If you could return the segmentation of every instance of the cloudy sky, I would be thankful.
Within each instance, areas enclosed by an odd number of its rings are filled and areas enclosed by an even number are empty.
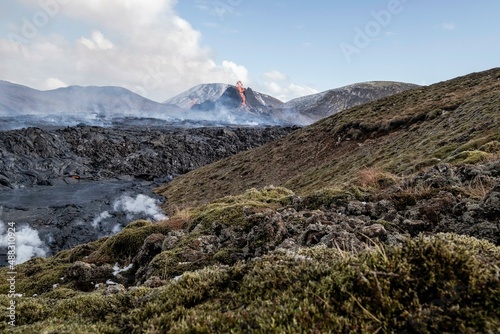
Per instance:
[[[374,0],[370,1],[236,0],[1,0],[0,5],[0,80],[5,80],[44,90],[70,85],[121,86],[160,102],[200,83],[218,82],[231,83],[242,80],[245,85],[287,101],[293,98],[362,81],[385,80],[430,84],[458,76],[499,66],[500,58],[500,0],[471,1],[467,0]]]

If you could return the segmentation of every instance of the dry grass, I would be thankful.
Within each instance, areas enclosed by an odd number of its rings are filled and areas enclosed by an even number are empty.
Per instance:
[[[391,173],[384,171],[379,168],[375,168],[371,167],[373,168],[368,168],[360,170],[357,174],[356,180],[356,184],[362,187],[367,188],[374,188],[378,189],[387,187],[394,184],[398,182],[399,178],[395,175]]]
[[[173,230],[181,230],[187,227],[192,217],[190,210],[186,208],[181,209],[175,206],[173,215],[165,222],[167,226],[168,226]]]
[[[483,200],[486,196],[494,186],[494,178],[487,176],[480,176],[482,177],[477,177],[463,185],[462,184],[462,188],[465,194],[472,198]]]

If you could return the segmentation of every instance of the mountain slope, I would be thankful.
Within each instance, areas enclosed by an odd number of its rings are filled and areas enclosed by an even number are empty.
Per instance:
[[[209,100],[193,105],[191,110],[206,111],[215,111],[215,112],[224,110],[241,112],[242,111],[252,114],[260,114],[269,115],[272,108],[282,105],[283,103],[276,99],[248,88],[245,89],[246,106],[242,108],[242,101],[240,95],[235,86],[229,86],[220,97],[212,101]]]
[[[171,104],[185,109],[189,109],[193,108],[197,110],[210,110],[218,108],[235,109],[241,105],[241,99],[238,94],[234,85],[219,83],[212,83],[208,84],[200,84],[184,92],[165,101],[164,104]],[[247,101],[250,108],[271,107],[277,107],[284,103],[268,95],[246,88],[247,97]]]
[[[16,115],[24,115],[31,114],[36,115],[59,114],[73,115],[94,113],[105,116],[124,116],[141,115],[146,116],[150,113],[166,115],[180,110],[176,107],[164,105],[145,98],[124,88],[118,87],[87,87],[73,86],[46,91],[41,91],[4,81],[0,81],[0,100],[2,104],[0,107],[0,114],[12,116],[13,111]]]
[[[415,85],[387,82],[377,82],[357,84],[293,100],[285,104],[281,101],[270,96],[247,88],[245,92],[247,102],[247,106],[242,109],[240,96],[235,86],[221,83],[203,84],[194,87],[183,93],[169,99],[162,104],[149,100],[126,89],[118,87],[87,87],[73,86],[47,91],[42,91],[0,80],[0,116],[14,117],[20,115],[51,116],[64,116],[73,117],[72,123],[92,121],[96,118],[131,117],[144,117],[215,122],[250,125],[266,124],[270,125],[293,124],[307,125],[321,118],[352,106],[411,88]],[[57,119],[47,121],[57,123]],[[38,120],[31,120],[35,125]]]
[[[357,173],[366,168],[377,168],[399,175],[414,173],[424,166],[434,165],[440,161],[452,161],[475,154],[474,150],[500,139],[500,120],[498,116],[500,105],[500,68],[462,77],[430,86],[411,90],[344,111],[293,133],[275,142],[198,169],[158,189],[167,199],[168,205],[180,207],[198,205],[222,196],[240,193],[249,188],[269,185],[284,186],[300,194],[309,194],[321,188],[337,186],[356,177]],[[480,157],[486,157],[486,153],[478,153]]]
[[[242,116],[252,118],[266,117],[259,122],[268,123],[272,120],[289,124],[295,124],[308,125],[320,119],[340,111],[387,96],[393,95],[406,90],[420,87],[417,85],[397,82],[377,81],[356,84],[298,98],[285,103],[268,95],[247,88],[245,93],[247,101],[247,108],[241,108],[241,99],[234,85],[215,83],[198,85],[164,102],[197,112],[214,113],[227,112],[232,113],[232,117],[240,118]]]
[[[214,101],[218,99],[226,90],[230,85],[221,83],[211,83],[207,84],[201,84],[193,87],[182,93],[170,98],[162,103],[168,104],[175,105],[181,108],[190,109],[193,105],[201,103],[207,101]]]
[[[287,102],[282,106],[282,110],[294,111],[298,112],[300,116],[310,118],[313,122],[334,114],[340,111],[344,110],[388,96],[419,87],[418,85],[398,82],[378,81],[359,83],[306,96],[294,99]]]

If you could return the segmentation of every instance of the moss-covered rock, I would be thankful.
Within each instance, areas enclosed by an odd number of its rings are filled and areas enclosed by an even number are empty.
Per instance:
[[[499,276],[500,248],[486,241],[450,234],[439,234],[432,237],[421,237],[406,240],[401,246],[387,247],[377,244],[373,247],[357,254],[324,247],[303,248],[294,252],[280,250],[252,261],[238,263],[230,267],[207,267],[198,271],[185,273],[162,288],[135,288],[123,293],[107,296],[96,293],[72,296],[62,300],[48,295],[35,298],[23,298],[18,301],[18,310],[24,312],[12,333],[47,332],[110,333],[124,332],[129,333],[158,332],[181,333],[195,332],[272,333],[297,332],[413,332],[424,333],[447,332],[496,332],[500,325],[500,283]],[[5,314],[0,314],[0,329],[6,329]],[[9,299],[0,296],[0,304],[4,305]]]
[[[131,223],[122,230],[122,231],[115,235],[106,239],[95,252],[88,256],[87,261],[97,263],[113,263],[126,264],[131,263],[133,258],[137,255],[146,238],[151,235],[157,233],[162,234],[166,234],[170,231],[170,227],[165,223],[159,223],[155,224],[149,221],[140,220]]]
[[[474,150],[472,151],[465,151],[458,154],[454,155],[447,159],[448,162],[456,164],[475,164],[488,161],[494,156],[490,153],[489,153],[479,150]]]
[[[71,265],[70,263],[52,258],[35,258],[16,266],[16,292],[26,296],[39,295],[51,291],[55,284],[60,284],[67,270]],[[7,294],[9,290],[9,285],[7,279],[9,277],[8,272],[8,267],[0,268],[0,293]]]
[[[300,208],[306,208],[311,210],[324,209],[328,209],[336,205],[340,205],[345,204],[353,200],[362,198],[363,196],[360,190],[355,187],[351,187],[351,189],[347,189],[339,187],[333,188],[323,188],[314,192],[310,195],[304,197],[301,202]]]
[[[192,210],[191,215],[192,219],[188,229],[191,230],[199,225],[203,229],[207,229],[215,222],[221,223],[225,226],[236,225],[245,225],[244,210],[254,210],[280,207],[289,202],[294,193],[286,188],[269,186],[259,190],[253,188],[240,195],[223,197],[208,204]]]
[[[478,150],[489,153],[497,154],[500,153],[500,141],[495,140],[487,143],[478,148]]]

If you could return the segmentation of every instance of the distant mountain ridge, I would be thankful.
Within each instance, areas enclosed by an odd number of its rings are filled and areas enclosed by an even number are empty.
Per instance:
[[[178,111],[179,108],[162,104],[143,97],[125,88],[109,86],[101,87],[91,86],[87,87],[77,86],[72,86],[45,91],[36,90],[29,87],[12,83],[5,81],[0,81],[0,114],[10,113],[23,114],[49,114],[66,113],[70,114],[85,113],[93,113],[105,116],[120,115],[127,115],[138,112],[149,113],[165,113]]]
[[[385,97],[389,96],[411,89],[419,87],[418,85],[409,83],[386,81],[371,81],[369,82],[358,83],[334,89],[329,90],[315,94],[297,98],[287,102],[280,108],[290,111],[296,111],[300,116],[310,118],[313,122],[347,109]]]
[[[18,115],[53,116],[67,116],[83,118],[96,118],[104,119],[124,117],[155,118],[170,120],[186,120],[218,122],[230,124],[255,125],[278,125],[285,124],[308,125],[320,119],[351,107],[417,87],[417,85],[394,82],[370,82],[351,85],[295,99],[285,103],[269,95],[258,92],[247,86],[245,93],[247,105],[242,107],[241,98],[234,85],[219,83],[200,84],[161,103],[150,100],[124,88],[111,86],[100,87],[94,86],[85,87],[73,86],[43,91],[5,81],[0,81],[0,116],[14,117]]]

